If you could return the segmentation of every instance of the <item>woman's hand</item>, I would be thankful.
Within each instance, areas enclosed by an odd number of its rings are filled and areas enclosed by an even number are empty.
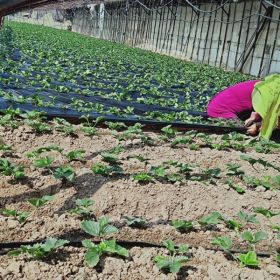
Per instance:
[[[260,130],[261,126],[261,124],[259,123],[255,123],[251,125],[247,128],[247,134],[251,135],[252,136],[257,136]]]

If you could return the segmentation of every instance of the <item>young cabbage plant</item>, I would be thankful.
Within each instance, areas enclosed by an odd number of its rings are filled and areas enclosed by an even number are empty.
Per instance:
[[[47,257],[57,249],[69,243],[69,241],[60,239],[53,238],[49,238],[44,242],[46,243],[39,243],[32,245],[34,246],[26,245],[28,246],[23,245],[18,249],[8,252],[8,255],[11,256],[15,257],[20,255],[21,254],[27,254],[31,256],[33,258],[37,260],[41,260],[46,258]]]
[[[4,209],[0,211],[2,214],[3,215],[7,216],[11,216],[18,220],[19,223],[23,225],[26,221],[29,215],[29,213],[27,212],[22,212],[15,210],[8,209]]]
[[[176,274],[180,271],[182,264],[183,264],[189,261],[189,257],[184,254],[188,253],[189,249],[187,245],[182,245],[176,246],[174,242],[170,240],[167,240],[163,242],[164,247],[165,246],[168,251],[168,255],[166,256],[162,255],[158,255],[153,258],[154,261],[157,267],[161,270],[168,271],[172,273]]]
[[[78,199],[75,201],[76,207],[69,210],[70,213],[73,213],[87,219],[88,218],[90,218],[93,214],[93,210],[92,212],[91,206],[95,205],[94,204],[94,201],[88,198],[84,198],[82,199]]]

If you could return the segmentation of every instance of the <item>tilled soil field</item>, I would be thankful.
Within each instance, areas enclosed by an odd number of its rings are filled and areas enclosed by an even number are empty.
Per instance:
[[[0,127],[1,143],[12,147],[12,151],[0,151],[1,157],[7,159],[14,164],[24,166],[25,178],[20,180],[2,174],[0,178],[0,208],[30,213],[25,222],[20,223],[16,217],[0,214],[0,279],[204,279],[218,280],[223,279],[280,279],[280,269],[276,260],[277,251],[280,247],[279,234],[275,226],[280,224],[280,215],[269,218],[253,210],[256,206],[276,213],[280,210],[279,203],[280,195],[276,185],[250,183],[236,174],[230,176],[228,164],[240,164],[239,169],[248,177],[264,182],[265,178],[279,178],[279,147],[267,153],[257,153],[248,139],[238,140],[245,147],[242,152],[229,148],[218,150],[203,144],[200,136],[192,136],[193,145],[188,144],[172,145],[173,138],[163,140],[160,134],[149,132],[143,133],[154,141],[153,146],[138,135],[129,139],[119,140],[122,133],[99,127],[94,137],[85,136],[79,125],[74,125],[75,135],[67,135],[54,129],[48,134],[37,134],[28,126],[23,124],[14,130]],[[102,257],[100,263],[94,268],[89,267],[84,260],[85,248],[78,242],[91,237],[81,229],[82,218],[68,211],[75,207],[75,200],[90,197],[94,202],[92,220],[105,216],[120,230],[110,236],[129,250],[129,258],[122,258],[111,255]],[[51,237],[75,242],[58,250],[43,260],[35,260],[26,254],[15,257],[7,255],[9,242],[41,241]],[[188,255],[190,260],[184,264],[177,275],[158,269],[153,260],[155,255],[168,255],[166,248],[157,246],[169,239],[178,244],[187,244],[190,248]],[[152,167],[169,164],[167,171],[177,175],[174,162],[189,164],[193,170],[184,178],[170,179],[155,176],[143,183],[133,176],[142,172],[150,173]],[[122,174],[104,176],[94,173],[90,168],[97,163],[108,165],[101,153],[111,153],[115,147],[120,147],[117,156],[117,165],[123,169]],[[34,158],[28,158],[25,153],[54,144],[64,149],[62,153],[52,151],[41,154],[55,159],[50,169],[34,167]],[[259,267],[243,267],[238,260],[239,255],[253,249],[259,254]],[[52,173],[53,169],[65,165],[71,166],[75,170],[76,178],[72,181],[60,180],[55,178]],[[211,243],[218,236],[228,236],[234,241],[231,253],[224,252]],[[266,238],[252,245],[242,239],[241,234],[245,231],[255,232],[260,231],[267,233]],[[184,232],[177,230],[169,223],[175,220],[183,220],[194,221],[192,230]],[[219,212],[223,218],[216,224],[203,225],[198,221],[214,212]],[[147,223],[140,228],[128,226],[124,216],[144,217]],[[37,209],[27,201],[32,198],[39,198],[45,195],[53,196],[55,198]],[[85,150],[84,157],[80,160],[69,161],[64,155],[73,150]],[[271,163],[267,165],[258,162],[253,164],[241,158],[241,154]],[[239,211],[255,217],[256,222],[240,220]],[[243,226],[238,229],[232,229],[227,221],[231,219],[237,221]],[[246,192],[240,193],[225,180],[231,180]],[[221,136],[213,135],[211,140],[220,141]],[[219,169],[218,175],[208,171],[214,169]]]

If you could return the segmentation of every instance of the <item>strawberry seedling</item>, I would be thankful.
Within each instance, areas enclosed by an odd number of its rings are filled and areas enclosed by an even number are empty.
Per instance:
[[[118,229],[114,226],[109,224],[109,219],[106,217],[102,217],[97,221],[91,221],[87,220],[82,222],[81,224],[81,228],[87,233],[93,236],[98,237],[104,237],[110,234],[117,233],[118,231]]]
[[[256,214],[252,214],[252,215],[246,213],[242,211],[239,211],[237,214],[240,219],[241,220],[245,222],[246,223],[252,223],[254,224],[259,223],[259,222],[256,217]]]
[[[245,189],[244,189],[238,185],[234,183],[233,182],[232,180],[228,179],[227,178],[226,182],[228,185],[238,193],[240,194],[244,194],[246,192]]]
[[[135,175],[133,175],[133,179],[139,182],[140,183],[145,183],[152,182],[154,178],[148,173],[146,172],[141,172]]]
[[[26,155],[28,158],[32,158],[36,157],[45,152],[53,151],[57,151],[57,152],[61,153],[63,152],[63,148],[60,147],[55,145],[50,145],[46,147],[42,147],[35,150],[31,152],[26,153]]]
[[[20,224],[24,224],[26,222],[27,218],[29,215],[29,213],[27,212],[21,212],[16,210],[4,209],[0,211],[2,212],[1,213],[6,216],[11,216],[18,220]]]
[[[216,225],[220,222],[224,220],[223,216],[218,212],[214,212],[202,218],[198,221],[200,225],[207,227],[208,226]]]
[[[75,201],[76,207],[69,210],[70,213],[73,213],[78,215],[84,218],[90,218],[93,214],[93,213],[92,209],[90,209],[93,204],[94,206],[94,201],[88,198],[83,198],[85,199],[78,199]]]
[[[75,173],[72,167],[68,166],[63,166],[55,169],[53,174],[56,179],[61,179],[63,181],[68,181],[72,182],[75,178]]]
[[[257,213],[261,214],[270,219],[271,218],[275,216],[280,215],[280,212],[277,212],[271,211],[262,207],[256,207],[253,209],[255,213]]]
[[[71,151],[68,153],[64,155],[70,160],[68,161],[78,161],[83,160],[85,152],[85,150],[73,150],[75,151]]]
[[[52,201],[54,198],[54,196],[50,196],[46,195],[40,198],[34,198],[28,199],[28,202],[37,208],[38,208],[44,205],[48,202]]]
[[[86,220],[81,223],[81,228],[87,233],[93,236],[97,237],[101,237],[101,242],[97,245],[92,242],[93,241],[87,240],[83,240],[83,246],[87,248],[87,252],[85,254],[85,260],[88,265],[92,267],[96,266],[99,262],[102,255],[107,254],[116,254],[121,256],[128,257],[129,255],[128,251],[124,248],[117,244],[115,240],[104,240],[108,235],[113,234],[118,232],[118,229],[114,226],[109,224],[109,219],[106,217],[102,217],[97,221],[90,221]]]
[[[110,176],[123,174],[124,171],[123,170],[120,166],[116,165],[111,166],[107,166],[101,163],[97,163],[92,165],[91,170],[96,174],[98,174],[106,177]]]
[[[38,168],[45,168],[50,169],[52,164],[53,163],[55,159],[48,156],[44,156],[46,157],[43,157],[36,159],[33,163],[34,166]]]
[[[228,254],[230,254],[231,256],[230,250],[232,249],[233,243],[232,239],[226,236],[219,236],[221,237],[216,237],[218,238],[213,239],[211,243],[214,245],[215,245],[219,246],[222,250]]]
[[[175,220],[170,223],[171,227],[172,226],[179,231],[183,233],[188,232],[194,229],[194,226],[192,221],[182,220]]]
[[[259,261],[257,257],[257,255],[254,251],[250,251],[245,254],[240,254],[237,258],[239,259],[240,263],[242,266],[253,267],[259,267]]]
[[[55,125],[55,129],[60,132],[62,132],[66,135],[73,135],[75,134],[74,127],[74,126],[64,119],[62,118],[56,118],[54,119]]]
[[[108,127],[110,129],[118,131],[121,131],[127,128],[127,126],[122,122],[105,122],[105,123]]]
[[[189,262],[189,257],[185,256],[189,249],[187,245],[184,245],[176,246],[173,241],[169,240],[167,240],[163,242],[163,244],[166,248],[168,251],[169,255],[166,256],[160,255],[154,257],[154,261],[157,267],[161,270],[168,271],[172,273],[176,274],[180,271],[182,264],[187,262],[188,260]]]
[[[111,164],[117,164],[119,160],[117,156],[115,154],[109,153],[101,153],[102,160]]]
[[[100,244],[95,244],[90,240],[86,239],[88,240],[83,240],[82,243],[85,248],[87,248],[87,250],[85,254],[85,262],[86,262],[88,266],[93,267],[97,266],[100,261],[100,258],[105,255],[117,255],[123,257],[129,257],[129,253],[128,250],[121,246],[116,243],[116,240],[104,240],[99,243]]]
[[[15,257],[20,255],[21,254],[27,254],[31,256],[33,258],[37,260],[45,259],[47,257],[57,249],[69,243],[69,241],[60,239],[53,238],[49,238],[44,242],[46,243],[39,243],[35,244],[32,246],[22,246],[18,249],[8,252],[8,255],[11,256]]]
[[[252,245],[257,243],[263,240],[266,240],[268,236],[268,234],[262,231],[259,231],[255,233],[253,233],[249,231],[244,231],[241,235],[242,239]]]
[[[12,176],[14,179],[19,180],[24,178],[25,176],[24,170],[22,166],[16,165],[12,163],[8,160],[4,158],[0,158],[0,174],[6,176]]]
[[[145,225],[147,221],[145,221],[147,220],[141,217],[129,216],[125,216],[125,221],[128,226],[138,228],[143,228]]]
[[[226,224],[228,227],[228,228],[232,229],[236,232],[240,232],[240,231],[243,227],[243,225],[237,221],[235,220],[225,220]]]
[[[235,176],[239,177],[243,178],[242,177],[245,173],[244,171],[240,169],[241,167],[241,165],[234,163],[225,164],[227,165],[227,171],[226,175],[231,176]]]

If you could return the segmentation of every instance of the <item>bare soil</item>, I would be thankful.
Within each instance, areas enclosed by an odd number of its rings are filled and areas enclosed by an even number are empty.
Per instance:
[[[159,253],[167,254],[166,249],[131,247],[130,258],[105,257],[96,269],[87,267],[83,259],[84,249],[69,246],[58,250],[53,257],[42,262],[36,261],[25,255],[14,258],[0,253],[0,279],[204,279],[218,280],[223,279],[280,279],[280,270],[273,255],[269,258],[260,258],[261,264],[260,270],[241,267],[238,262],[227,259],[223,252],[216,251],[210,241],[217,236],[224,235],[230,236],[235,242],[235,248],[248,250],[248,246],[242,240],[237,233],[221,224],[209,229],[197,229],[188,233],[180,233],[168,224],[156,224],[160,220],[170,221],[178,219],[196,220],[217,210],[226,218],[237,218],[237,211],[252,212],[253,207],[260,206],[275,211],[280,210],[279,203],[280,196],[278,190],[266,190],[260,187],[254,189],[245,187],[246,193],[241,195],[227,185],[225,181],[227,163],[239,163],[247,175],[259,178],[265,175],[277,176],[277,171],[256,164],[254,168],[247,162],[240,159],[241,151],[222,151],[206,148],[191,151],[186,145],[179,148],[172,148],[170,144],[159,140],[159,134],[148,133],[156,142],[155,146],[142,145],[138,139],[123,141],[117,140],[109,129],[99,128],[96,136],[92,137],[83,136],[79,126],[75,126],[77,136],[66,136],[60,132],[54,131],[50,134],[36,134],[28,127],[24,125],[14,130],[0,128],[0,133],[5,144],[12,146],[14,153],[4,154],[11,162],[24,165],[27,179],[19,182],[4,176],[0,176],[0,208],[14,209],[31,213],[26,223],[21,225],[12,217],[0,216],[0,242],[31,241],[54,237],[72,240],[81,240],[88,237],[80,228],[81,218],[66,211],[74,207],[76,198],[92,198],[95,202],[93,209],[96,217],[107,216],[117,224],[126,215],[145,217],[153,225],[145,229],[137,229],[122,225],[118,234],[112,236],[118,240],[142,241],[160,244],[163,240],[171,239],[178,244],[185,243],[192,247],[191,251],[192,257],[177,276],[163,273],[153,263],[152,258]],[[104,177],[93,173],[90,169],[93,163],[101,162],[100,153],[111,149],[119,145],[124,146],[126,150],[120,154],[121,164],[126,174],[134,174],[141,171],[149,170],[151,166],[157,166],[169,160],[195,164],[203,168],[221,168],[223,177],[217,180],[216,184],[193,181],[171,183],[156,181],[146,184],[140,184],[129,176]],[[33,159],[27,158],[25,153],[52,144],[65,148],[64,153],[83,148],[86,152],[85,160],[68,163],[66,158],[55,152],[47,153],[56,158],[55,165],[69,164],[74,168],[77,176],[74,182],[63,183],[47,173],[32,166]],[[263,241],[256,245],[256,251],[271,252],[280,247],[280,243],[271,227],[269,220],[263,216],[256,215],[260,223],[247,225],[246,230],[263,230],[269,234],[268,240]],[[255,158],[261,158],[279,166],[280,151],[276,151],[272,154],[261,154],[249,149],[246,153]],[[55,195],[55,199],[37,210],[26,200],[44,195]],[[134,158],[127,159],[132,155],[136,156],[141,155],[150,159],[147,165]],[[280,217],[272,217],[273,224],[280,224]]]

